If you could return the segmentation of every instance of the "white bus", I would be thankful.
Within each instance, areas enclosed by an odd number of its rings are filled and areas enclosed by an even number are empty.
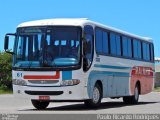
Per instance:
[[[97,107],[101,104],[101,99],[106,97],[113,98],[118,98],[123,97],[124,103],[134,104],[138,102],[139,96],[141,94],[145,94],[151,92],[154,86],[154,49],[152,40],[149,38],[142,37],[110,27],[85,19],[80,19],[54,19],[33,21],[20,24],[17,28],[16,33],[12,34],[6,34],[4,48],[6,52],[13,54],[13,69],[12,73],[13,85],[13,90],[15,95],[20,97],[29,98],[32,102],[33,106],[38,109],[44,109],[48,106],[50,102],[67,101],[83,101],[88,106],[93,107]],[[10,37],[14,37],[15,35],[13,51],[10,51],[8,45],[11,41]]]

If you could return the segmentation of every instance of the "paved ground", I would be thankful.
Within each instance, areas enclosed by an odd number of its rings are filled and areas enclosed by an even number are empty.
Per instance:
[[[153,92],[151,93],[146,95],[140,96],[139,104],[137,105],[127,105],[123,104],[122,99],[114,99],[116,100],[108,99],[103,99],[101,106],[96,110],[86,108],[83,104],[84,103],[50,103],[49,107],[45,110],[43,111],[35,110],[30,101],[16,98],[12,95],[0,95],[0,113],[10,113],[19,114],[23,113],[27,114],[31,113],[32,114],[44,114],[42,113],[49,114],[73,114],[99,114],[118,113],[124,113],[122,114],[129,113],[160,113],[160,92]]]

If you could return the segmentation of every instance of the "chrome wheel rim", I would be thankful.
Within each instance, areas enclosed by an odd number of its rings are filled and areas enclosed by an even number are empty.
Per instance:
[[[94,103],[98,103],[100,97],[100,93],[97,87],[94,87],[93,94],[93,101]]]
[[[136,86],[135,91],[135,100],[138,100],[139,96],[138,86],[137,88]]]

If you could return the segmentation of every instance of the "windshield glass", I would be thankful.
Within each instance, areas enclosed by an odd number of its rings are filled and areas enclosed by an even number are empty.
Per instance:
[[[47,67],[59,67],[74,66],[79,64],[80,60],[80,37],[81,31],[79,27],[50,27],[44,28],[46,27],[27,27],[25,28],[18,28],[17,33],[17,37],[15,47],[14,63],[14,67],[28,68]]]

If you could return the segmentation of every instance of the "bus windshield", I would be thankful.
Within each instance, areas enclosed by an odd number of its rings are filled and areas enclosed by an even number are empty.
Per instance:
[[[30,27],[18,28],[17,30],[17,34],[15,46],[14,63],[14,67],[23,68],[28,68],[47,67],[58,67],[75,66],[79,64],[80,60],[80,43],[81,29],[78,27],[64,27],[58,26],[56,27]]]

